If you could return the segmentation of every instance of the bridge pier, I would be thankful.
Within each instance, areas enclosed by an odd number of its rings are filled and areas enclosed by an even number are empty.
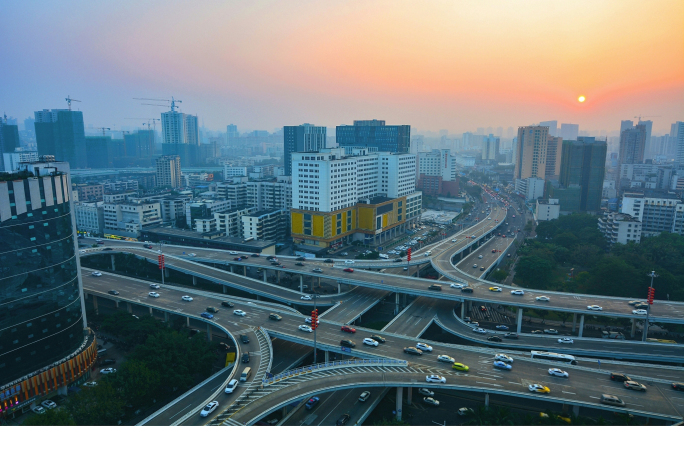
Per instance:
[[[196,276],[193,275],[192,278],[193,286],[196,286],[197,284],[197,280]]]
[[[132,314],[132,305],[131,303],[127,303],[127,309],[128,313]]]
[[[225,294],[227,293],[227,287],[226,285],[222,285],[222,289],[224,295]]]
[[[325,362],[326,364],[329,363],[329,351],[326,350],[325,353]]]
[[[243,265],[243,276],[247,277],[246,276],[246,272],[247,268],[246,265]]]
[[[234,272],[234,268],[233,265],[229,265],[230,269],[231,274],[232,273]]]
[[[408,386],[410,387],[407,387],[407,404],[411,405],[412,403],[412,387]]]
[[[281,271],[279,270],[277,270],[276,273],[277,282],[278,284],[280,283]]]
[[[574,333],[576,331],[576,327],[577,313],[573,313],[573,317],[572,332]]]
[[[649,325],[648,320],[643,320],[643,329],[641,342],[645,342],[647,338]]]
[[[321,285],[321,277],[316,278],[318,279],[318,286],[320,289]]]
[[[163,271],[164,271],[162,276],[164,280],[169,278],[169,268],[167,268],[165,267]]]
[[[299,276],[300,278],[300,293],[303,293],[303,275],[300,274]]]
[[[207,337],[208,341],[212,342],[212,334],[211,325],[209,324],[207,324]]]
[[[399,421],[403,420],[402,419],[402,413],[403,391],[403,387],[397,387],[396,392],[396,419]]]
[[[267,282],[267,271],[265,268],[262,272],[263,276],[263,282]]]
[[[115,271],[115,258],[114,254],[111,254],[111,261],[112,271]]]
[[[342,293],[341,292],[341,285],[338,281],[337,286],[338,294]]]
[[[523,316],[523,309],[522,307],[518,307],[517,314],[517,332],[518,334],[521,333],[522,322]]]
[[[573,413],[575,417],[577,417],[579,416],[579,412],[580,408],[579,405],[574,405],[573,408]]]
[[[636,333],[636,321],[635,319],[631,319],[631,337],[634,338]]]
[[[186,316],[186,325],[189,329],[190,325],[190,317],[188,316]]]
[[[150,305],[149,310],[150,316],[153,316],[153,309]]]
[[[118,309],[119,307],[119,300],[115,300],[115,308]]]
[[[168,324],[169,322],[169,316],[168,312],[164,311],[164,322]]]
[[[98,301],[98,297],[94,295],[93,296],[93,304],[94,310],[96,315],[99,315]],[[118,300],[117,302],[116,301],[118,307]]]
[[[489,405],[489,393],[485,393],[485,399],[484,404],[486,409],[488,409]]]
[[[400,296],[399,292],[396,292],[395,295],[395,306],[394,315],[396,316],[399,312],[399,308]]]
[[[583,335],[583,331],[585,315],[581,313],[580,318],[580,322],[579,326],[578,337],[582,337]]]
[[[464,320],[465,314],[465,301],[462,301],[461,304],[461,312],[460,314],[461,320]]]

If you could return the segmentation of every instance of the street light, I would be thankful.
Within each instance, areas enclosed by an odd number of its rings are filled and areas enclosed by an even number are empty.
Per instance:
[[[659,276],[655,274],[655,271],[651,271],[647,276],[651,277],[650,287],[648,293],[648,301],[647,316],[644,325],[642,337],[642,341],[646,341],[647,339],[648,330],[650,313],[650,308],[652,307],[654,296],[655,291],[653,288],[653,284],[654,278]]]
[[[314,364],[318,363],[317,362],[317,337],[316,332],[318,325],[318,312],[316,306],[316,300],[319,295],[314,293],[312,295],[314,302],[314,308],[312,312],[311,311],[312,326],[314,333]]]

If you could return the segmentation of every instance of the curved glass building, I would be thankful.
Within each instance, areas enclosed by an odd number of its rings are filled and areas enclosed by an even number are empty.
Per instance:
[[[0,387],[29,378],[32,374],[70,356],[84,348],[87,341],[85,311],[82,301],[82,290],[79,274],[80,268],[75,237],[75,225],[71,207],[71,191],[68,162],[39,162],[35,163],[22,163],[22,171],[9,174],[0,174]]]

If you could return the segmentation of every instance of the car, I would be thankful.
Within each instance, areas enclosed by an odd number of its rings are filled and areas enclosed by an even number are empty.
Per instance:
[[[236,255],[239,253],[235,251],[229,251],[228,253],[231,255]]]
[[[483,305],[480,306],[480,311],[483,312],[487,313],[485,312],[487,312],[487,308]]]
[[[241,362],[244,363],[249,363],[250,359],[250,353],[248,352],[244,352],[242,355]]]
[[[312,321],[311,317],[306,317],[305,319],[305,323],[310,324],[312,323]],[[320,319],[317,319],[317,324],[320,324]]]
[[[473,293],[474,291],[475,290],[471,287],[463,287],[461,290],[462,293]]]
[[[249,256],[253,257],[260,257],[260,254],[256,253],[254,253]]]
[[[297,262],[296,264],[295,262],[295,266],[305,266],[305,264],[301,262]]]
[[[479,266],[477,264],[473,264],[472,268],[476,268]]]
[[[312,271],[316,273],[321,273],[324,271],[320,268],[314,268]]]
[[[182,296],[182,300],[184,301],[188,301],[189,302],[193,301],[193,298],[187,295],[183,295],[185,296]]]
[[[597,305],[588,305],[587,307],[587,311],[588,310],[602,311],[602,307]]]
[[[282,316],[276,313],[270,313],[269,315],[269,319],[272,320],[278,321],[282,320]]]
[[[644,391],[644,393],[647,389],[646,386],[642,384],[635,381],[630,380],[628,381],[624,381],[623,385],[624,384],[625,388],[632,390],[640,391]]]
[[[102,250],[107,251],[111,251],[114,249],[110,248],[105,248]]]
[[[301,300],[311,300],[312,298],[312,297],[308,295],[305,295],[300,297]]]
[[[457,412],[459,416],[463,416],[472,415],[475,413],[473,409],[471,408],[465,407],[461,407]]]
[[[568,379],[569,375],[566,371],[564,371],[558,368],[551,368],[548,370],[548,374],[552,376],[563,377]]]
[[[422,351],[419,350],[414,347],[406,347],[403,349],[404,353],[416,355],[420,356],[421,354],[422,356]]]
[[[544,329],[543,332],[544,334],[548,334],[557,335],[560,333],[555,329]]]
[[[432,352],[433,348],[429,345],[424,343],[418,342],[415,347],[423,351]]]
[[[684,391],[684,383],[681,383],[673,382],[671,385],[674,390],[683,391]]]
[[[647,303],[642,303],[635,305],[635,309],[649,309],[650,305]]]
[[[149,292],[148,296],[155,298],[159,298],[160,296],[160,294],[156,292]]]
[[[202,417],[206,417],[218,408],[219,404],[219,402],[217,401],[213,401],[209,403],[201,410],[200,415]]]
[[[470,323],[472,322],[471,317],[467,316],[463,319],[466,323]]]
[[[301,331],[307,332],[309,333],[313,332],[313,330],[310,326],[306,325],[301,325],[297,328]]]
[[[454,363],[455,361],[455,359],[447,355],[438,355],[437,360],[441,362]]]
[[[345,260],[345,262],[343,263],[348,264],[353,264],[356,262],[353,260]]]
[[[151,244],[144,244],[143,247],[147,249],[152,249],[153,247],[153,245]]]
[[[225,394],[233,393],[234,391],[237,387],[239,383],[240,382],[236,379],[232,379],[227,385],[224,391]]]
[[[627,381],[631,381],[630,377],[621,373],[611,373],[610,375],[610,379],[615,381],[622,382]]]
[[[219,309],[215,307],[211,307],[211,306],[206,308],[206,311],[213,313],[215,313],[219,312]]]
[[[91,381],[83,384],[84,387],[93,387],[97,386],[97,382],[93,381]]]
[[[243,311],[239,309],[233,311],[234,315],[242,316],[246,316],[246,313]]]
[[[377,347],[379,344],[378,342],[370,338],[364,338],[362,342],[366,345],[373,346]]]
[[[507,257],[511,257],[511,256],[510,252],[508,255],[507,253]]]
[[[116,362],[116,360],[114,359],[105,359],[102,363],[105,365],[115,364]]]
[[[573,344],[574,342],[574,340],[570,338],[560,338],[556,341],[560,344]]]
[[[469,367],[463,363],[455,362],[452,365],[452,369],[459,371],[469,372]]]
[[[192,257],[196,257],[196,254],[194,253],[189,253],[188,256]]]
[[[409,268],[407,267],[403,267],[404,272],[405,271],[408,271]]]
[[[502,289],[499,287],[490,287],[489,290],[495,292],[502,292]]]
[[[426,382],[431,383],[441,383],[443,384],[447,382],[446,378],[442,376],[438,375],[430,375],[426,376]]]
[[[324,263],[334,263],[334,260],[330,259],[326,259],[325,258]]]
[[[338,426],[342,426],[346,424],[350,419],[350,417],[351,417],[349,413],[345,413],[336,421],[336,425]]]
[[[439,401],[431,397],[424,397],[423,400],[424,403],[428,405],[437,406],[439,406]]]
[[[341,326],[341,331],[349,333],[356,333],[356,329],[353,328],[346,325],[342,325],[344,326]]]
[[[421,388],[418,390],[419,394],[433,397],[434,396],[434,392],[426,388]]]
[[[297,256],[296,261],[304,261],[307,260],[303,257],[298,257]],[[270,258],[266,258],[268,259],[272,259],[272,257],[268,257]]]
[[[507,355],[502,353],[498,353],[500,354],[496,354],[494,358],[495,361],[501,361],[507,363],[514,363],[514,359]]]
[[[545,394],[550,393],[550,389],[546,386],[545,386],[541,384],[536,383],[528,385],[528,388],[530,392],[541,393]]]
[[[109,367],[110,368],[105,368],[100,370],[100,374],[104,375],[117,373],[116,372],[117,370],[113,368]]]
[[[529,333],[534,334],[542,334],[545,332],[541,330],[534,330]]]
[[[207,312],[203,312],[199,315],[201,315],[201,317],[208,319],[213,319],[214,315]]]
[[[341,252],[340,255],[343,256],[348,256],[348,252],[344,251],[346,252]]]
[[[502,361],[494,361],[493,363],[493,367],[499,369],[511,370],[512,368],[512,366]]]
[[[509,327],[505,325],[497,325],[495,328],[498,330],[509,330]]]
[[[250,306],[256,306],[256,304],[252,302],[247,301],[249,302],[245,303]]]
[[[450,286],[450,288],[455,288],[460,289],[464,287],[464,284],[455,283],[451,283]]]
[[[41,404],[44,408],[51,409],[53,409],[57,407],[57,404],[51,400],[46,400],[41,403]]]
[[[632,311],[633,314],[638,315],[647,315],[649,311],[640,309],[636,309]]]
[[[478,259],[482,259],[483,257],[483,255],[479,255],[478,258]]]
[[[618,397],[614,395],[606,394],[602,394],[601,397],[600,402],[604,404],[615,406],[623,407],[626,405],[624,401]]]
[[[222,307],[227,307],[231,308],[234,307],[234,303],[228,301],[225,301],[221,302],[221,304]]]
[[[160,289],[160,285],[156,284],[152,283],[154,284],[150,284],[149,287],[153,289]]]
[[[519,337],[517,333],[510,332],[505,334],[504,337],[508,339],[519,339]]]
[[[535,301],[540,301],[549,302],[550,300],[550,298],[546,296],[539,296],[535,298],[537,300]]]
[[[92,273],[92,276],[97,277],[101,277],[103,273],[99,272],[96,271]]]
[[[306,402],[305,407],[306,409],[310,410],[314,408],[320,400],[319,397],[312,397]]]
[[[633,306],[641,303],[641,301],[639,300],[633,300],[628,302],[628,304],[631,306]]]
[[[344,339],[340,341],[340,345],[344,347],[353,348],[357,347],[356,346],[356,344],[354,341],[346,339]]]
[[[524,291],[522,290],[512,290],[510,293],[514,295],[524,295]]]
[[[371,395],[369,391],[363,391],[360,395],[358,401],[363,402],[367,401]]]
[[[34,413],[39,414],[44,414],[48,411],[46,409],[41,406],[37,406],[31,409]]]
[[[503,341],[501,337],[495,335],[487,338],[488,341],[497,342],[501,342]]]
[[[485,334],[488,332],[485,329],[481,328],[477,327],[479,328],[472,328],[473,332],[481,334]]]
[[[354,272],[354,269],[352,268],[346,268],[342,271],[352,273]]]
[[[243,259],[240,257],[236,257],[232,260],[236,261],[240,261]]]
[[[385,343],[386,341],[387,340],[383,337],[379,335],[372,335],[370,338],[380,343]]]

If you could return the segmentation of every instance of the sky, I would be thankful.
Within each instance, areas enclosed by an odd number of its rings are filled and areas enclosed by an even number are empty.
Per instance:
[[[86,126],[118,128],[145,122],[126,118],[157,118],[166,108],[142,105],[136,98],[180,99],[183,112],[197,115],[208,129],[223,130],[232,122],[242,131],[308,123],[331,127],[361,119],[385,119],[388,124],[409,124],[421,130],[463,132],[481,127],[520,126],[547,120],[579,124],[581,130],[617,130],[621,120],[641,115],[654,121],[653,133],[669,133],[671,122],[684,120],[684,3],[680,0],[450,0],[364,0],[222,0],[12,1],[3,1],[0,25],[3,39],[0,73],[0,110],[20,121],[43,108],[68,108],[64,97],[79,99],[72,106],[83,111]]]

